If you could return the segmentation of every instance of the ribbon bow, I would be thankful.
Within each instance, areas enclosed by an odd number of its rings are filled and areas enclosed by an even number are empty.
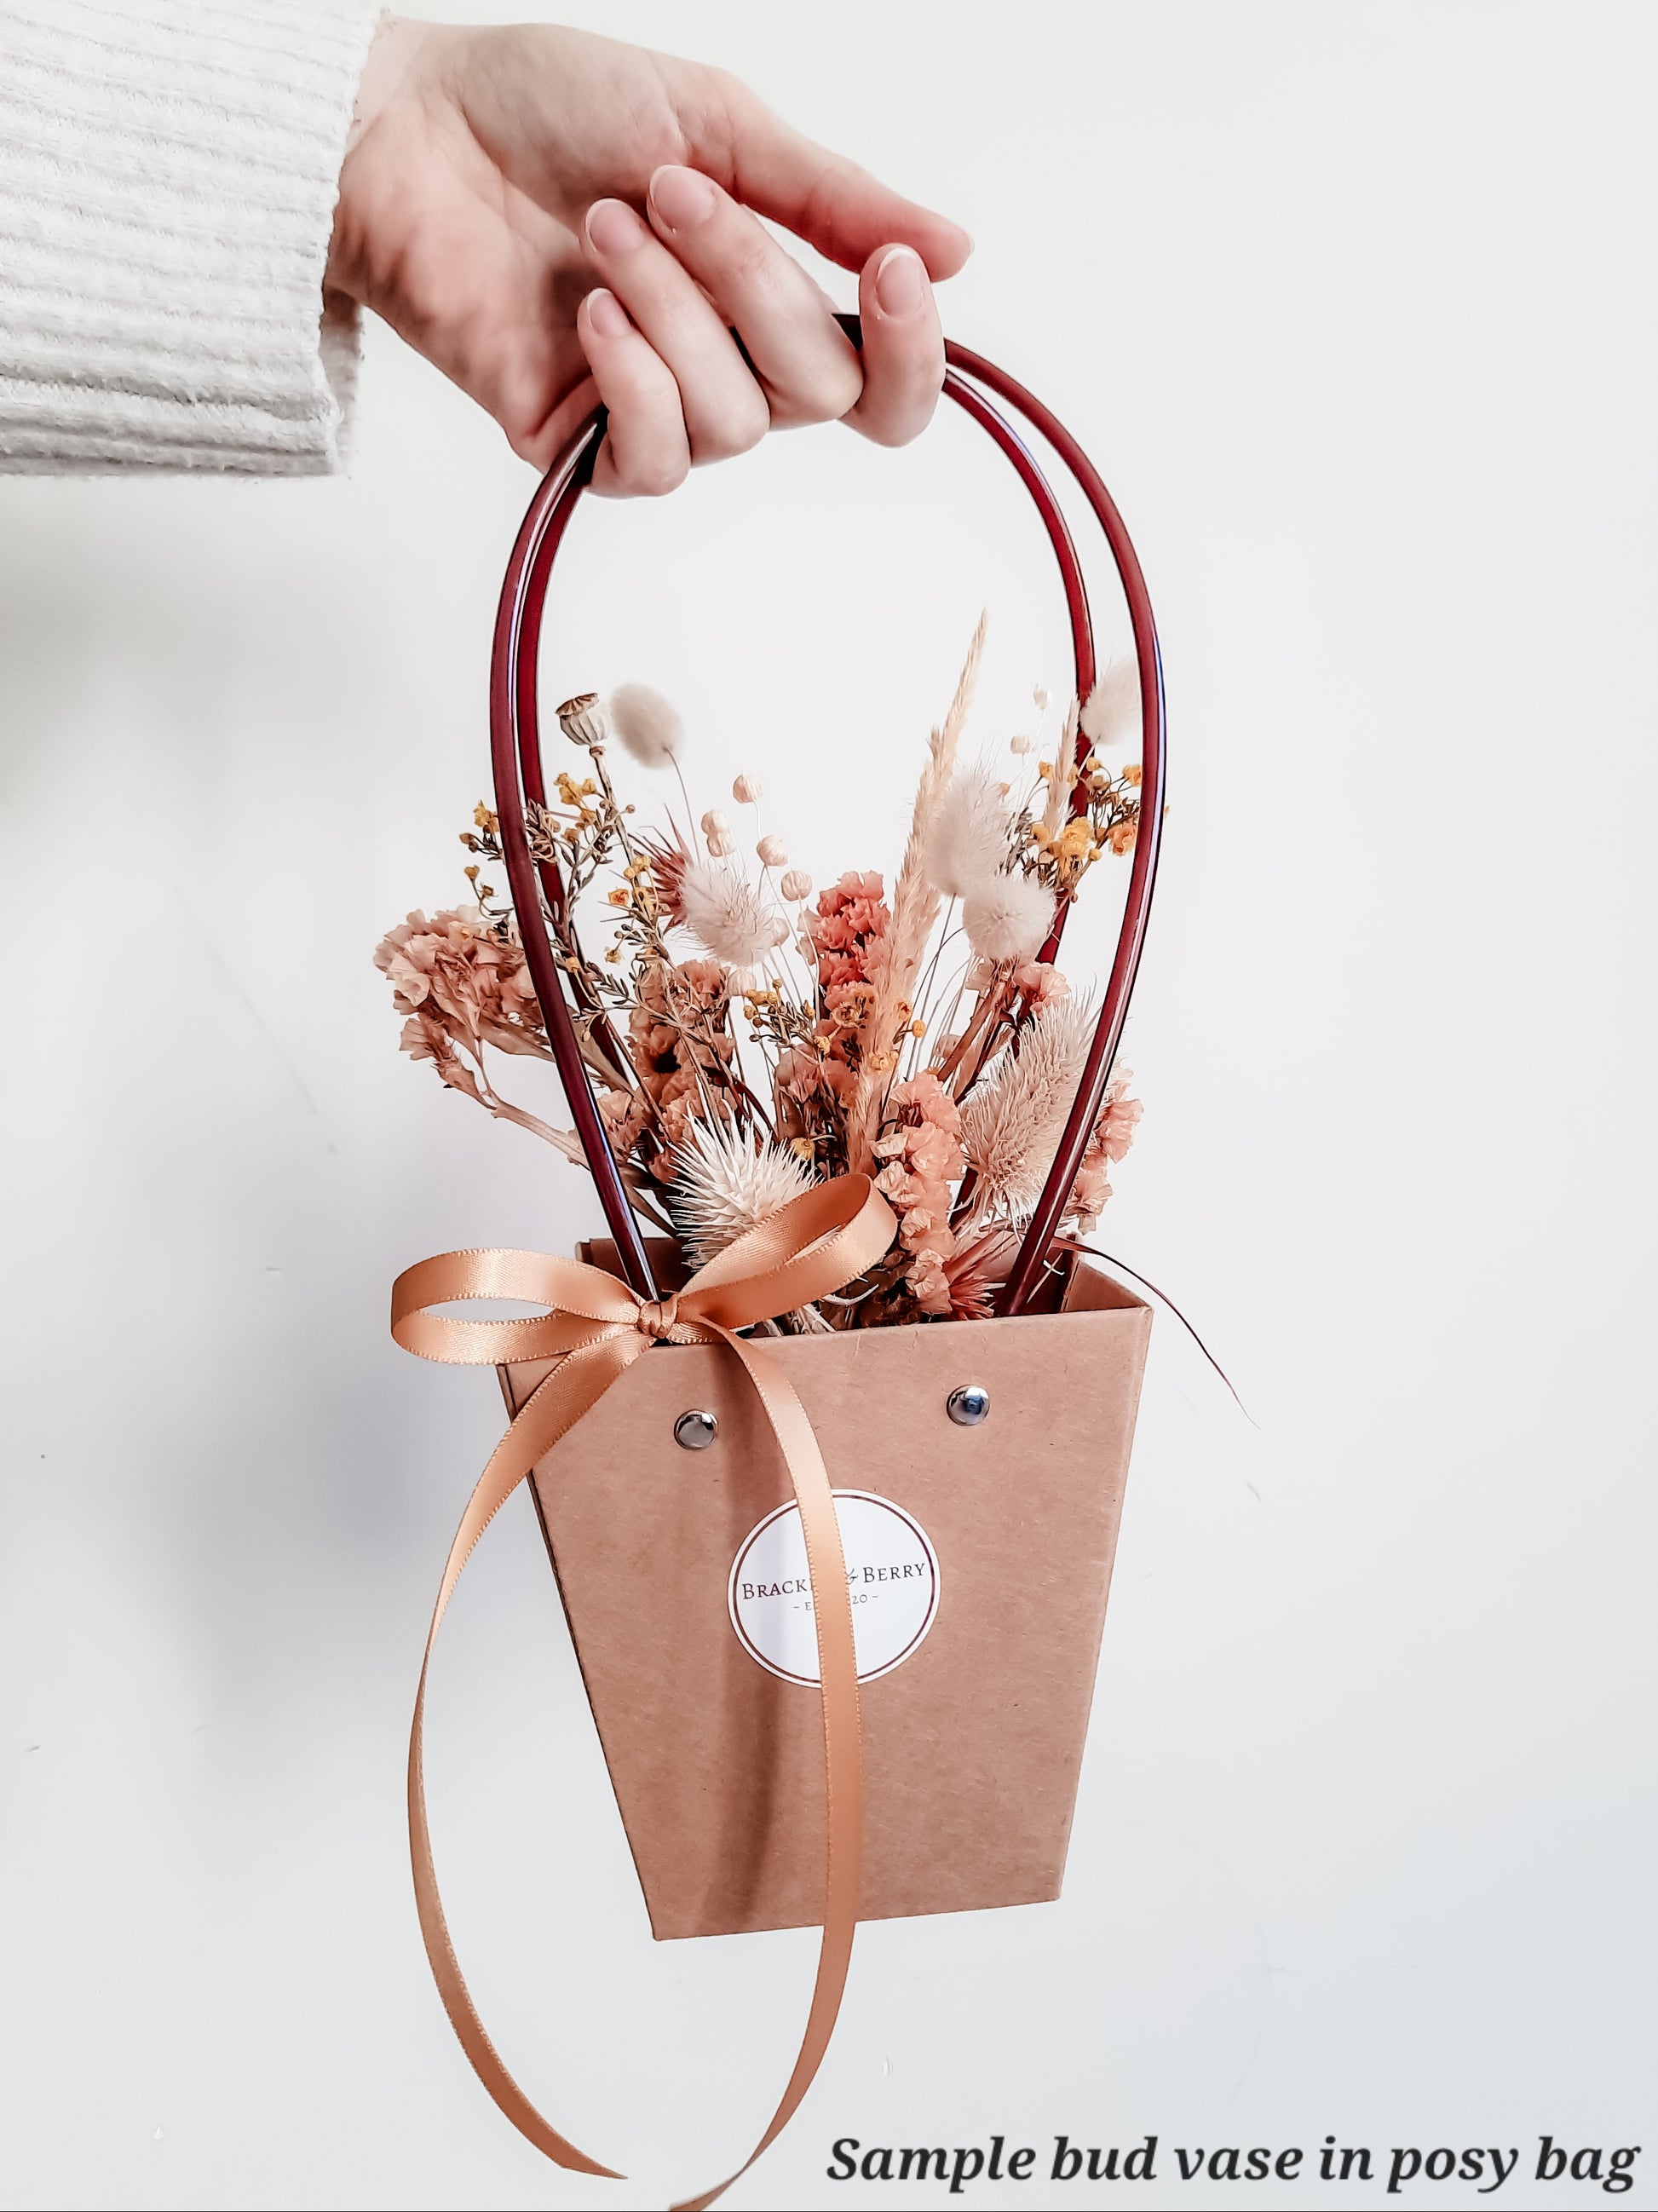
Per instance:
[[[520,1482],[635,1360],[659,1344],[724,1343],[738,1359],[762,1401],[792,1480],[805,1535],[818,1651],[827,1782],[828,1835],[823,1936],[815,1984],[800,2051],[778,2107],[751,2155],[724,2182],[674,2210],[703,2212],[767,2149],[798,2108],[829,2045],[844,1987],[857,1919],[862,1837],[862,1776],[851,1606],[833,1494],[811,1426],[780,1362],[737,1332],[823,1297],[871,1268],[890,1248],[898,1224],[867,1176],[855,1174],[811,1189],[726,1248],[673,1296],[647,1301],[609,1272],[576,1261],[506,1249],[442,1254],[404,1271],[392,1286],[392,1334],[403,1348],[440,1363],[495,1365],[551,1358],[556,1363],[520,1408],[477,1481],[449,1553],[426,1643],[411,1729],[408,1783],[410,1844],[418,1913],[429,1963],[453,2028],[477,2076],[502,2112],[531,2142],[562,2167],[605,2178],[623,2178],[587,2156],[551,2127],[512,2077],[484,2028],[459,1967],[441,1905],[431,1849],[423,1782],[423,1703],[436,1635],[464,1567],[490,1522]],[[506,1297],[544,1304],[547,1314],[522,1319],[468,1321],[432,1310],[452,1301]]]

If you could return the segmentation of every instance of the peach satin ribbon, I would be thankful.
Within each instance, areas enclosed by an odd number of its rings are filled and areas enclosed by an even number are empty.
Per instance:
[[[738,1357],[759,1396],[789,1470],[805,1534],[818,1650],[827,1785],[827,1864],[820,1958],[803,2040],[783,2096],[752,2154],[725,2182],[673,2209],[703,2212],[768,2148],[799,2106],[824,2055],[839,2009],[857,1920],[862,1837],[862,1781],[856,1669],[849,1594],[831,1488],[811,1425],[780,1363],[736,1332],[818,1299],[866,1271],[884,1255],[896,1232],[896,1217],[865,1176],[849,1176],[813,1188],[729,1246],[673,1297],[647,1302],[608,1272],[571,1260],[502,1249],[439,1255],[403,1273],[392,1286],[392,1335],[403,1348],[437,1362],[495,1365],[554,1358],[557,1363],[526,1401],[479,1478],[450,1550],[426,1643],[411,1730],[407,1794],[415,1891],[428,1960],[453,2028],[477,2075],[502,2112],[530,2142],[563,2168],[620,2179],[554,2130],[512,2077],[485,2030],[461,1973],[440,1903],[427,1820],[422,1764],[424,1699],[434,1640],[461,1572],[488,1525],[519,1483],[630,1365],[656,1344],[724,1343]],[[470,1298],[519,1298],[552,1310],[531,1318],[471,1322],[434,1313],[433,1307]]]

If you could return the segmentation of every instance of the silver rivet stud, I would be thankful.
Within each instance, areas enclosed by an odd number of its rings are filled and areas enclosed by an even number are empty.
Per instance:
[[[716,1414],[704,1410],[687,1410],[676,1421],[673,1432],[676,1442],[683,1448],[690,1450],[704,1450],[715,1441],[719,1425]]]
[[[982,1385],[963,1385],[951,1391],[946,1401],[946,1409],[951,1420],[959,1425],[968,1426],[981,1425],[988,1417],[990,1407],[989,1394]]]

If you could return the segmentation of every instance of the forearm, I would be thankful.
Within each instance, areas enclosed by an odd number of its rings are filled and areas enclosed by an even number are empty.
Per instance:
[[[380,9],[376,0],[0,0],[0,471],[86,471],[137,468],[318,475],[339,466],[357,360],[355,313],[343,301],[324,319],[323,283],[340,170],[359,74]]]

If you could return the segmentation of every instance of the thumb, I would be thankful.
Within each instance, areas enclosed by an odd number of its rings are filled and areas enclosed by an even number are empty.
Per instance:
[[[739,81],[726,77],[720,86],[724,114],[717,168],[705,158],[716,149],[699,148],[696,166],[708,167],[735,197],[756,213],[781,224],[825,257],[847,268],[859,268],[879,246],[902,243],[914,248],[935,282],[957,274],[972,252],[972,240],[962,227],[889,189],[856,163],[816,143],[782,121]]]

